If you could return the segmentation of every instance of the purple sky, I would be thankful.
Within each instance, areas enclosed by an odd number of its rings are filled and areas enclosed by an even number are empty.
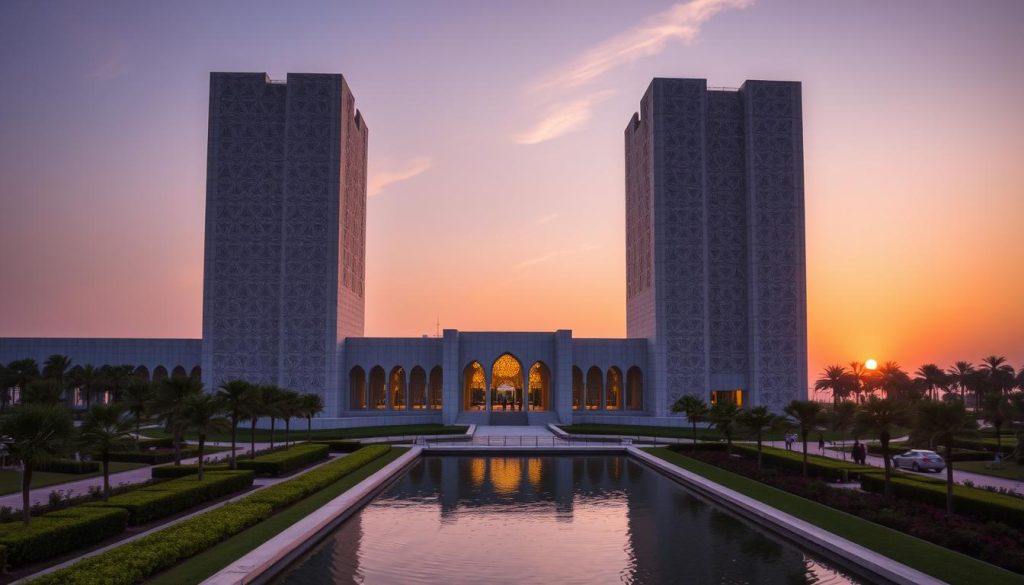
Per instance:
[[[705,77],[711,86],[738,86],[747,78],[802,80],[804,84],[810,359],[815,373],[824,363],[874,357],[915,368],[923,361],[977,360],[990,353],[1007,354],[1017,368],[1024,364],[1024,246],[1020,236],[1024,211],[1024,66],[1024,2],[826,2],[707,0],[690,4],[652,1],[441,2],[7,2],[0,3],[0,268],[0,335],[197,337],[200,333],[207,99],[209,71],[265,71],[277,79],[289,72],[341,72],[347,77],[370,128],[371,198],[369,208],[367,335],[433,334],[435,318],[446,328],[503,330],[574,329],[579,336],[624,336],[623,130],[653,76]]]

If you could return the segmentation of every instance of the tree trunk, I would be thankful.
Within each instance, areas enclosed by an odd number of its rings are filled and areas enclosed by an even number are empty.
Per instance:
[[[891,497],[891,463],[889,449],[889,436],[884,432],[879,438],[882,449],[884,469],[884,498],[888,501]]]
[[[802,441],[802,475],[807,478],[808,472],[808,463],[807,442],[809,431],[801,431]]]
[[[238,416],[237,410],[233,410],[232,413],[231,425],[232,423],[231,436],[231,444],[230,467],[233,470],[237,469],[236,464],[236,446],[237,438]]]
[[[23,504],[22,511],[22,516],[23,524],[27,526],[30,524],[31,513],[30,504],[30,490],[32,474],[32,466],[27,463],[23,463],[22,480],[22,500]]]
[[[692,450],[696,452],[697,446],[696,448],[697,442],[697,434],[696,421],[691,421],[693,438],[692,445]]]
[[[307,417],[307,442],[310,442],[312,438],[311,433],[311,421],[312,417]]]
[[[285,447],[289,447],[290,427],[290,417],[285,419],[284,418],[286,427],[285,440]]]
[[[997,449],[997,453],[1001,454],[1001,424],[993,424],[994,428],[995,426],[996,433]],[[952,452],[951,450],[946,453],[951,454]]]
[[[174,465],[179,466],[181,465],[181,444],[183,440],[183,433],[179,430],[176,429],[173,433],[174,443]]]
[[[953,493],[954,479],[952,454],[953,440],[952,433],[946,436],[946,449],[947,459],[946,463],[947,479],[947,515],[954,515],[954,498]]]
[[[108,500],[110,495],[109,474],[109,450],[105,449],[102,452],[102,462],[104,481],[104,501]]]
[[[136,436],[136,440],[135,445],[137,451],[141,450],[140,447],[141,436],[140,432],[141,422],[141,417],[137,415],[135,423]]]
[[[256,453],[255,444],[257,417],[254,416],[251,421],[251,447],[250,458],[254,459],[256,457]]]
[[[205,433],[199,433],[198,460],[198,477],[199,481],[203,481],[204,465],[204,453],[205,441],[206,437]]]
[[[276,418],[271,415],[270,436],[270,449],[272,450],[274,447],[274,437]]]
[[[757,462],[758,470],[762,470],[762,438],[759,433],[757,436],[757,454],[758,452]]]

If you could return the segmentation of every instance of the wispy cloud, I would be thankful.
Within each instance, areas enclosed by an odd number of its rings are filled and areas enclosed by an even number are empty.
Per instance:
[[[431,157],[415,157],[407,162],[399,168],[382,171],[373,172],[368,179],[368,196],[374,196],[382,192],[390,185],[407,180],[423,173],[431,168],[433,163]]]
[[[536,225],[543,225],[552,221],[559,217],[559,213],[551,213],[538,218],[535,222]]]
[[[690,2],[675,4],[668,9],[649,18],[642,24],[608,39],[586,51],[552,74],[534,83],[531,88],[533,94],[550,103],[543,117],[530,130],[515,137],[519,144],[537,144],[582,128],[591,119],[593,107],[611,95],[610,90],[592,90],[583,98],[576,97],[566,98],[566,94],[585,86],[597,84],[610,71],[643,58],[659,54],[672,43],[692,44],[698,40],[702,25],[720,12],[732,9],[743,9],[753,4],[753,0],[691,0]]]
[[[557,257],[567,254],[568,250],[556,250],[536,257],[530,258],[520,262],[516,266],[517,269],[521,269],[547,262]]]

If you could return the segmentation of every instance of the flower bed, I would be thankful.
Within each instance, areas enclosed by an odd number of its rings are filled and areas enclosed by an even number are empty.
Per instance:
[[[963,486],[954,486],[953,495],[955,508],[958,513],[976,517],[980,520],[1002,521],[1017,528],[1024,528],[1024,498],[1016,497]],[[929,504],[944,509],[946,505],[947,486],[945,481],[914,476],[894,476],[891,480],[892,492],[895,496]],[[880,493],[884,492],[884,475],[877,473],[861,475],[861,488],[866,491]]]
[[[254,459],[237,460],[237,468],[251,470],[258,474],[264,475],[279,476],[314,462],[327,458],[329,453],[328,446],[321,444],[299,444],[285,450],[258,456]]]
[[[688,452],[679,448],[680,453],[774,487],[865,519],[1018,573],[1024,573],[1024,531],[1001,522],[985,521],[958,514],[946,517],[944,505],[938,506],[916,501],[900,499],[888,504],[881,495],[844,488],[835,488],[822,481],[769,467],[759,470],[754,460],[747,457],[732,457],[717,451]]]

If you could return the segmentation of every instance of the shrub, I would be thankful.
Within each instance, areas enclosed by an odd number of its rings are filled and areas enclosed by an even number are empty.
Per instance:
[[[332,452],[350,453],[359,450],[362,446],[359,441],[349,440],[318,440],[316,441],[312,441],[312,444],[320,444],[327,445],[331,453]]]
[[[110,461],[142,463],[153,465],[168,463],[174,460],[174,454],[173,450],[158,450],[154,451],[115,451],[110,453]],[[198,455],[198,448],[194,447],[188,447],[181,450],[181,458],[194,457]]]
[[[28,527],[19,522],[13,522],[0,525],[0,543],[5,549],[7,563],[13,567],[49,559],[84,546],[101,541],[124,530],[128,519],[128,512],[120,509],[104,509],[80,507],[58,511],[34,518]]]
[[[190,476],[183,477],[125,493],[111,498],[106,502],[89,503],[84,506],[108,508],[123,508],[129,512],[129,524],[134,525],[142,524],[171,515],[203,503],[244,489],[252,484],[254,474],[250,471],[216,471],[205,475],[202,481]]]
[[[194,475],[198,473],[198,464],[188,464],[186,465],[164,465],[151,468],[151,478],[158,479],[177,478]],[[208,472],[225,471],[230,471],[230,466],[226,464],[209,464],[204,466],[204,471]]]
[[[237,461],[237,468],[251,470],[258,474],[265,475],[278,476],[327,457],[329,452],[327,445],[319,444],[299,444],[285,450],[259,456],[254,459]]]
[[[1001,442],[1001,448],[998,448],[995,438],[955,438],[953,444],[954,448],[958,448],[982,451],[986,451],[994,454],[998,449],[1001,454],[1007,455],[1013,452],[1016,447],[1016,441],[1012,439],[1003,439]]]
[[[809,475],[832,481],[844,481],[867,472],[877,471],[877,468],[855,464],[851,461],[845,461],[808,454],[807,470]],[[762,447],[762,460],[765,465],[802,473],[803,466],[802,451],[790,451],[769,447]],[[746,457],[756,458],[757,454],[756,446],[745,444],[733,444],[733,451]]]
[[[161,448],[173,448],[174,444],[173,437],[162,437],[160,438],[147,438],[141,439],[136,443],[140,449]]]
[[[35,465],[34,471],[61,473],[76,474],[82,474],[98,472],[101,465],[99,461],[78,461],[71,459],[54,459],[44,463]]]
[[[973,516],[980,519],[1004,522],[1015,527],[1024,527],[1024,499],[979,489],[961,486],[954,486],[954,505],[957,513]],[[896,475],[891,479],[892,492],[895,496],[940,507],[946,506],[946,482],[937,479],[910,475]],[[884,492],[884,476],[878,472],[861,475],[861,486],[863,490],[879,493]]]
[[[192,556],[197,554],[271,516],[275,511],[331,484],[364,465],[390,451],[390,445],[376,445],[361,449],[353,454],[329,463],[294,478],[263,489],[238,501],[194,517],[135,541],[81,561],[71,566],[30,581],[31,585],[133,585]]]

